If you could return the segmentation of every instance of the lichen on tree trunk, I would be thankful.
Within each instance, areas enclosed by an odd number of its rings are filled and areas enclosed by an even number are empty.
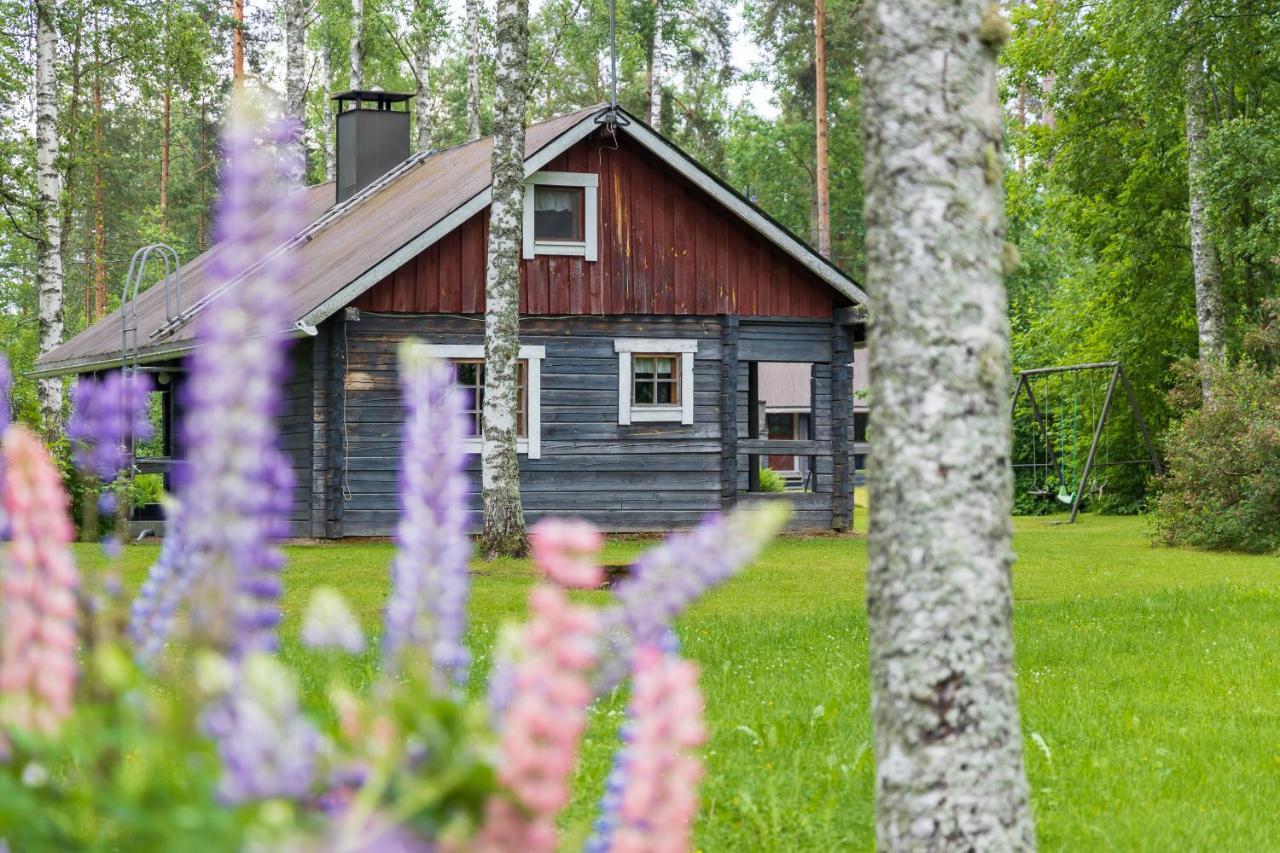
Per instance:
[[[285,74],[286,104],[286,112],[298,122],[299,128],[305,125],[306,81],[307,83],[305,48],[307,5],[305,0],[286,0],[284,7],[286,54]]]
[[[1017,705],[1011,625],[1011,496],[1008,333],[1003,282],[1002,121],[996,86],[996,57],[1010,30],[995,3],[968,0],[943,5],[928,0],[872,0],[865,9],[865,152],[867,292],[871,295],[871,428],[875,433],[870,479],[876,484],[870,519],[868,600],[876,774],[877,845],[884,850],[1025,850],[1035,848]]]
[[[64,328],[64,280],[61,256],[61,179],[58,170],[59,143],[57,121],[58,97],[55,60],[57,32],[53,17],[55,4],[44,0],[34,3],[36,23],[35,101],[36,105],[36,204],[38,223],[36,246],[36,284],[38,303],[39,352],[46,353],[61,343]],[[41,379],[36,385],[43,430],[47,436],[55,436],[60,428],[63,402],[61,378]]]
[[[1225,363],[1224,318],[1221,269],[1217,252],[1209,227],[1206,192],[1203,184],[1206,165],[1205,89],[1203,60],[1194,56],[1186,65],[1186,102],[1185,106],[1191,245],[1202,389],[1204,400],[1211,396],[1214,373]]]
[[[465,15],[467,47],[467,117],[468,139],[478,138],[480,134],[479,114],[480,110],[479,55],[480,51],[479,0],[465,0]],[[526,30],[526,54],[527,52],[527,22],[523,25]]]
[[[497,53],[493,151],[491,159],[493,195],[490,216],[486,286],[484,424],[482,446],[482,492],[484,512],[481,549],[487,558],[522,555],[528,550],[520,490],[517,448],[517,415],[519,332],[518,306],[523,213],[526,88],[528,45],[528,0],[498,0],[496,20]]]

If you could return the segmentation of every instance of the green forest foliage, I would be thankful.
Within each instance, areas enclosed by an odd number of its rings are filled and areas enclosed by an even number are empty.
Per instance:
[[[1231,349],[1236,354],[1280,280],[1280,0],[1033,0],[1008,7],[1015,32],[1004,53],[1000,83],[1007,116],[1006,174],[1008,238],[1022,260],[1007,279],[1015,368],[1115,359],[1123,362],[1154,432],[1162,435],[1181,414],[1170,401],[1174,362],[1195,356],[1197,343],[1189,237],[1184,82],[1188,60],[1203,60],[1209,94],[1209,167],[1200,184],[1209,201],[1212,238],[1221,256]],[[218,0],[66,0],[57,6],[67,334],[77,333],[92,319],[94,282],[106,283],[106,311],[114,308],[133,249],[154,239],[169,242],[188,260],[206,247],[220,163],[216,141],[230,87],[231,6]],[[652,67],[659,129],[800,236],[815,239],[814,9],[809,0],[617,0],[618,92],[622,105],[647,120]],[[20,372],[35,358],[32,57],[34,24],[29,4],[0,0],[0,14],[13,23],[0,36],[0,336]],[[445,147],[467,141],[467,37],[464,23],[445,0],[365,0],[365,84],[412,91],[411,44],[423,37],[432,49],[428,73],[432,146]],[[864,272],[859,0],[829,0],[827,35],[833,259],[856,277]],[[532,13],[530,121],[606,100],[609,96],[608,0],[545,0]],[[326,95],[350,86],[351,0],[317,0],[309,6],[307,38],[307,142],[310,180],[324,180]],[[249,72],[267,86],[283,91],[283,3],[252,3],[245,27]],[[1147,467],[1106,466],[1089,496],[1094,508],[1128,511],[1147,505]],[[480,26],[481,130],[487,133],[492,116],[492,13],[482,1]],[[1120,418],[1104,436],[1114,460],[1143,457],[1131,419]],[[755,41],[762,59],[752,67],[733,66],[734,39]],[[764,87],[773,97],[767,116],[740,98],[744,83]],[[170,169],[167,205],[160,205],[160,176],[167,99]],[[1063,456],[1078,455],[1089,430],[1057,430]],[[1034,436],[1018,416],[1016,461],[1029,462]],[[33,389],[20,381],[16,399],[21,414],[32,415]],[[1022,474],[1023,507],[1029,489],[1044,490]],[[1097,388],[1082,388],[1062,395],[1096,396]]]

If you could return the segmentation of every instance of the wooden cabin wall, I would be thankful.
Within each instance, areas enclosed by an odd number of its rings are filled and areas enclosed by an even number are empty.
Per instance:
[[[586,139],[544,167],[548,170],[599,173],[599,260],[589,263],[579,257],[544,256],[522,261],[520,311],[527,315],[650,315],[830,318],[837,295],[817,277],[644,150],[638,143],[620,136],[616,150],[611,140]],[[361,295],[353,304],[366,312],[483,313],[487,212],[477,215]]]
[[[280,447],[294,475],[293,497],[288,515],[289,536],[294,537],[310,537],[314,535],[312,524],[312,482],[314,467],[314,441],[313,428],[316,399],[312,388],[312,363],[315,347],[313,338],[302,338],[292,342],[288,353],[289,372],[282,389],[281,411],[279,418]]]
[[[749,435],[750,417],[748,372],[750,362],[811,363],[813,367],[812,427],[814,440],[824,454],[814,458],[815,483],[813,492],[788,494],[794,506],[793,526],[810,529],[828,527],[832,521],[835,482],[837,442],[833,442],[832,326],[830,322],[765,322],[741,320],[738,333],[738,374],[735,391],[737,398],[737,429],[740,437]],[[739,452],[737,469],[737,487],[740,494],[748,493],[748,454]]]
[[[721,505],[720,384],[720,321],[715,318],[660,317],[638,318],[531,320],[522,324],[522,343],[543,345],[541,416],[542,459],[520,457],[523,504],[530,522],[546,513],[579,515],[612,530],[662,530],[691,525]],[[483,332],[482,316],[458,317],[362,314],[357,322],[346,322],[346,480],[351,497],[340,504],[340,536],[380,536],[390,534],[398,515],[397,480],[400,462],[403,415],[396,371],[396,348],[404,338],[416,337],[442,344],[481,343]],[[613,342],[618,337],[696,338],[694,423],[618,424],[618,359]],[[480,505],[479,455],[470,461],[472,509],[478,526]]]

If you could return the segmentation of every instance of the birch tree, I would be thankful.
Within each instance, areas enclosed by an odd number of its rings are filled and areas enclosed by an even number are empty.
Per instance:
[[[285,0],[284,7],[286,53],[285,78],[286,101],[285,106],[287,114],[293,117],[301,126],[305,121],[306,97],[306,56],[305,49],[307,8],[305,0]]]
[[[1206,151],[1207,133],[1205,120],[1206,104],[1203,60],[1196,55],[1186,65],[1185,112],[1190,218],[1190,231],[1202,393],[1206,401],[1211,396],[1214,372],[1225,363],[1224,316],[1221,269],[1218,254],[1209,229],[1206,192],[1204,186],[1207,161]]]
[[[521,257],[528,49],[528,0],[497,0],[494,138],[491,158],[492,188],[486,284],[485,342],[485,380],[483,414],[482,465],[483,528],[480,547],[487,558],[522,555],[528,549],[520,492],[517,435],[520,261]]]
[[[996,86],[996,57],[1010,30],[995,3],[971,0],[939,5],[931,0],[871,0],[866,9],[865,142],[867,290],[871,295],[872,427],[876,436],[871,476],[877,486],[870,519],[868,603],[876,774],[876,832],[882,850],[1024,850],[1034,848],[1014,678],[1011,624],[1011,430],[1007,411],[1010,369],[1006,301],[1002,280],[1002,121]]]
[[[364,0],[352,0],[352,9],[350,22],[351,32],[349,47],[350,89],[362,89],[364,85],[364,47],[365,27]]]
[[[46,354],[61,342],[64,329],[64,285],[61,255],[61,181],[58,169],[59,143],[57,122],[56,31],[54,18],[55,4],[49,0],[36,0],[34,7],[36,27],[35,101],[36,105],[36,205],[38,224],[36,247],[36,283],[38,304],[39,351]],[[41,380],[38,384],[38,398],[43,427],[47,434],[55,434],[60,426],[62,410],[62,383],[59,378]]]
[[[467,125],[468,139],[477,139],[480,134],[480,95],[479,62],[480,40],[479,13],[479,0],[466,0],[465,7],[466,40],[467,44]],[[527,13],[526,22],[521,25],[526,32],[524,49],[527,54]]]

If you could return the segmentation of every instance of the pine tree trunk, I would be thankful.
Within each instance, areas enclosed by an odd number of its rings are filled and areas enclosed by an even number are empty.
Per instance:
[[[477,139],[480,134],[480,93],[479,70],[480,33],[479,20],[479,0],[466,0],[465,9],[468,49],[467,68],[467,117],[468,139]]]
[[[167,233],[168,229],[169,196],[170,190],[171,146],[171,93],[167,87],[162,97],[161,150],[159,194],[159,212],[161,229],[161,233]]]
[[[816,144],[817,224],[817,245],[819,253],[824,257],[830,258],[831,253],[830,222],[829,151],[825,26],[826,27],[826,0],[815,0],[815,59],[816,81],[815,110]]]
[[[350,77],[350,88],[355,89],[362,89],[364,85],[364,30],[365,26],[364,13],[364,0],[352,0],[351,27],[352,31],[349,49]]]
[[[232,0],[233,35],[232,44],[232,61],[233,83],[237,86],[243,85],[244,75],[244,0]]]
[[[305,49],[306,27],[306,0],[286,0],[284,12],[285,18],[286,62],[285,66],[286,112],[295,119],[301,128],[305,123],[306,79],[306,56]]]
[[[1214,375],[1226,360],[1222,282],[1219,258],[1209,228],[1206,193],[1203,184],[1206,167],[1205,85],[1202,60],[1194,58],[1187,63],[1186,100],[1185,108],[1190,217],[1190,229],[1202,388],[1203,397],[1206,401],[1211,397]]]
[[[517,417],[519,330],[518,305],[522,246],[526,89],[528,45],[528,0],[498,0],[496,19],[496,78],[492,180],[493,193],[488,244],[485,331],[485,395],[483,411],[482,486],[484,513],[481,549],[487,558],[522,555],[528,549],[521,501],[517,449]]]
[[[36,176],[38,229],[36,247],[36,284],[38,299],[39,353],[47,353],[61,342],[64,328],[64,280],[61,253],[61,183],[58,169],[59,141],[57,123],[56,30],[53,18],[53,4],[47,0],[36,0],[34,7],[36,19],[36,58],[35,81],[36,123]],[[61,378],[39,380],[37,388],[42,427],[46,435],[53,437],[60,429],[63,399]]]
[[[94,237],[93,260],[93,320],[97,320],[105,313],[107,301],[106,239],[105,230],[105,186],[103,170],[104,156],[102,118],[102,92],[100,44],[95,36],[95,65],[93,89],[93,147],[94,169],[93,194],[93,231]]]
[[[1011,429],[1008,415],[1009,345],[1002,271],[1002,116],[996,88],[996,56],[1010,30],[997,5],[983,0],[871,0],[865,11],[865,153],[867,291],[871,296],[872,481],[877,483],[870,516],[868,603],[876,773],[876,842],[882,850],[1029,850],[1035,847],[1017,704],[1011,625]]]

